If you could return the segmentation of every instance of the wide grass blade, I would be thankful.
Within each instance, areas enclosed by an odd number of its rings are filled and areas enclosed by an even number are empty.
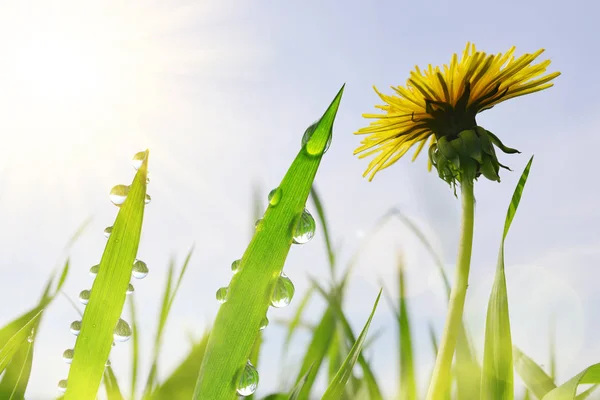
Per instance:
[[[483,369],[481,388],[482,399],[488,399],[499,400],[503,399],[512,400],[514,396],[512,345],[504,262],[504,245],[506,237],[517,210],[530,170],[533,160],[532,156],[522,174],[511,200],[505,221],[494,282],[489,300],[486,321]]]
[[[107,366],[104,375],[104,381],[106,389],[107,397],[108,400],[124,400],[122,395],[118,384],[117,379],[111,366]]]
[[[67,389],[65,396],[65,400],[90,400],[95,399],[105,369],[105,365],[112,347],[114,330],[122,313],[127,289],[131,276],[133,263],[136,257],[140,239],[145,204],[148,154],[146,150],[146,156],[133,181],[126,198],[118,213],[100,263],[99,270],[92,287],[90,298],[83,315],[81,331],[77,338],[74,350],[74,357],[69,373]]]
[[[541,367],[537,365],[534,361],[523,353],[516,347],[513,348],[514,365],[515,369],[529,390],[537,399],[541,399],[552,390],[556,388],[556,386],[552,378],[545,373]]]
[[[200,340],[192,346],[192,348],[186,357],[166,380],[161,384],[157,388],[152,395],[152,400],[188,400],[192,398],[201,364],[205,354],[209,336],[209,331],[206,331]]]
[[[381,294],[381,290],[380,290],[370,315],[362,331],[340,369],[324,394],[322,398],[324,400],[337,400],[341,398],[345,389],[346,383],[352,374],[353,368],[361,353],[362,347],[366,338],[368,330],[378,304]]]
[[[270,304],[270,298],[281,272],[292,243],[293,230],[303,211],[327,141],[331,134],[334,121],[343,91],[342,87],[318,124],[313,136],[302,148],[280,184],[278,201],[267,208],[263,218],[256,228],[256,232],[241,260],[241,270],[232,277],[229,287],[227,301],[221,305],[215,321],[201,369],[193,399],[211,399],[220,400],[234,399],[236,395],[237,382],[246,364],[258,333],[261,321],[265,316]]]
[[[544,396],[542,400],[575,400],[579,397],[576,395],[577,387],[581,384],[600,384],[600,363],[591,366],[585,369],[580,373],[572,378],[570,380],[554,389]]]

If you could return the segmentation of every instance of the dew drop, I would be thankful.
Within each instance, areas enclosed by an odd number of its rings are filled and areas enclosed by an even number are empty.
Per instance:
[[[326,152],[329,148],[332,140],[332,136],[330,132],[324,148],[322,148],[323,145],[321,141],[311,140],[313,135],[316,130],[319,121],[317,120],[307,128],[302,138],[302,147],[306,146],[307,152],[312,155],[319,155]]]
[[[68,349],[64,351],[62,357],[64,362],[68,364],[71,364],[73,359],[74,354],[74,350],[72,349]]]
[[[265,315],[261,321],[259,329],[260,330],[262,331],[263,330],[268,326],[269,322],[268,318]]]
[[[216,298],[218,302],[222,304],[226,302],[228,297],[228,292],[229,288],[227,287],[222,287],[218,289],[216,293]]]
[[[270,205],[272,206],[276,206],[279,202],[281,200],[282,194],[282,190],[278,187],[274,189],[268,194],[268,200]]]
[[[128,295],[133,293],[134,291],[134,286],[130,283],[129,282],[126,292],[127,296]]]
[[[90,290],[82,290],[79,295],[79,299],[82,304],[87,305],[89,301],[90,295]]]
[[[307,209],[304,209],[297,223],[293,233],[293,243],[298,244],[304,244],[310,241],[314,237],[316,226],[315,220],[314,219]]]
[[[29,343],[33,343],[34,339],[33,335],[29,335],[27,339],[27,340]]]
[[[255,229],[258,229],[259,225],[262,223],[263,219],[257,219],[255,223]]]
[[[294,286],[291,280],[283,273],[277,279],[273,292],[271,296],[271,304],[273,307],[280,308],[289,305],[292,299],[295,292]]]
[[[106,227],[103,232],[105,237],[108,238],[110,237],[110,235],[112,232],[113,227],[111,226],[107,227]]]
[[[259,380],[259,375],[255,367],[248,361],[242,373],[238,382],[237,389],[237,393],[242,396],[249,396],[253,394],[256,390],[258,386]]]
[[[111,362],[108,358],[105,364],[105,367],[109,367],[111,366]]]
[[[111,190],[109,194],[109,197],[112,203],[118,206],[120,206],[124,203],[128,193],[130,189],[130,187],[126,185],[115,185]]]
[[[99,264],[92,266],[89,271],[90,275],[94,277],[98,274],[99,270]]]
[[[147,266],[146,263],[140,260],[136,260],[133,265],[132,272],[133,277],[137,279],[142,279],[146,277],[149,271]]]
[[[240,259],[233,261],[231,265],[231,269],[234,274],[240,271],[241,267],[241,259]]]
[[[135,154],[132,159],[132,165],[134,168],[134,169],[138,170],[141,166],[146,157],[146,152],[144,151],[142,151]]]
[[[149,204],[151,201],[151,196],[147,194],[145,196],[145,201],[144,199],[145,204]]]
[[[65,393],[67,388],[67,380],[65,379],[58,381],[57,390],[61,393]]]
[[[72,334],[76,336],[79,335],[79,334],[81,330],[81,321],[76,320],[78,321],[73,321],[70,326],[70,330]]]
[[[113,337],[115,341],[124,342],[130,339],[131,335],[132,335],[132,331],[128,323],[122,319],[119,319],[114,330],[114,332]]]

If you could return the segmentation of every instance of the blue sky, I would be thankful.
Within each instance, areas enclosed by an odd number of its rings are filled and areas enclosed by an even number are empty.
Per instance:
[[[434,2],[252,2],[244,1],[147,3],[110,1],[103,7],[64,0],[49,5],[40,1],[0,7],[0,48],[7,55],[0,66],[0,133],[3,143],[0,153],[0,209],[2,256],[0,260],[0,305],[0,324],[8,321],[33,305],[72,232],[90,215],[94,220],[70,253],[73,268],[64,290],[72,297],[92,284],[87,269],[98,262],[105,243],[102,231],[117,215],[107,196],[112,185],[130,181],[134,173],[128,161],[136,151],[150,147],[151,203],[147,209],[139,257],[149,263],[150,275],[135,285],[145,349],[150,347],[168,260],[174,254],[181,262],[194,242],[197,249],[173,309],[164,344],[160,374],[165,377],[186,351],[188,333],[198,337],[216,314],[215,289],[228,283],[230,262],[242,255],[250,235],[252,185],[258,182],[264,194],[277,185],[298,150],[304,129],[321,115],[343,82],[346,88],[335,126],[333,141],[316,178],[343,267],[381,215],[393,207],[401,208],[428,233],[451,273],[454,264],[460,205],[444,182],[426,171],[426,159],[402,160],[369,182],[361,176],[368,163],[351,155],[361,139],[351,134],[369,122],[360,117],[380,102],[371,85],[389,94],[391,85],[403,85],[413,65],[444,64],[470,40],[487,53],[498,53],[517,45],[517,55],[545,48],[540,60],[551,58],[550,70],[563,72],[550,90],[503,103],[477,117],[479,123],[523,154],[500,157],[514,172],[503,171],[502,183],[478,182],[474,252],[465,316],[481,350],[485,313],[506,208],[520,174],[531,154],[536,154],[529,182],[506,244],[507,279],[514,343],[543,365],[547,363],[549,316],[556,314],[559,381],[600,360],[597,316],[600,246],[596,153],[599,146],[599,80],[590,79],[599,63],[597,5],[590,1],[550,4],[544,1],[488,3],[472,1]],[[363,326],[381,281],[393,279],[397,250],[405,253],[421,380],[434,362],[425,328],[431,319],[440,332],[446,307],[432,261],[402,224],[392,220],[366,244],[348,290],[346,309],[356,330]],[[47,313],[39,335],[30,390],[31,400],[53,397],[56,383],[69,373],[60,356],[74,341],[67,328],[77,313],[60,297]],[[297,297],[290,308],[270,311],[269,319],[290,317],[311,275],[326,278],[328,269],[320,230],[312,243],[293,247],[284,269],[296,285]],[[371,329],[384,331],[368,353],[389,396],[396,392],[395,321],[386,305],[378,310]],[[279,366],[283,330],[273,324],[267,330],[259,393],[266,394],[296,375],[293,356],[300,354],[307,337],[300,334],[284,369]],[[124,386],[128,382],[129,342],[113,349],[113,365]],[[323,311],[323,302],[314,300],[308,311],[315,319]]]

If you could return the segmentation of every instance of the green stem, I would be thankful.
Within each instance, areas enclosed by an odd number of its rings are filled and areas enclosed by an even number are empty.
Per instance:
[[[472,248],[474,217],[474,198],[472,181],[463,181],[461,185],[462,212],[461,236],[459,245],[455,277],[449,301],[449,309],[432,377],[429,388],[427,400],[444,400],[450,391],[451,367],[463,313],[468,281]]]

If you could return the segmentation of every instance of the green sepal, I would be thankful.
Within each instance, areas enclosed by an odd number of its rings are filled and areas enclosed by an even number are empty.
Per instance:
[[[493,181],[500,181],[494,161],[490,155],[484,153],[483,158],[483,162],[480,167],[481,173],[487,178]]]
[[[460,167],[460,160],[459,155],[455,149],[445,136],[442,136],[438,141],[438,147],[441,153],[457,167]]]
[[[476,129],[477,133],[479,136],[483,152],[484,152],[491,156],[495,157],[495,151],[493,147],[493,144],[485,129],[481,127],[478,126]]]
[[[512,154],[519,153],[521,152],[516,149],[510,148],[504,145],[497,136],[496,136],[491,132],[486,130],[486,132],[490,139],[492,143],[502,150],[503,152],[507,154]]]
[[[476,133],[472,130],[465,130],[461,132],[460,131],[459,135],[466,149],[468,155],[479,163],[483,163],[482,154],[482,145],[479,138]]]

